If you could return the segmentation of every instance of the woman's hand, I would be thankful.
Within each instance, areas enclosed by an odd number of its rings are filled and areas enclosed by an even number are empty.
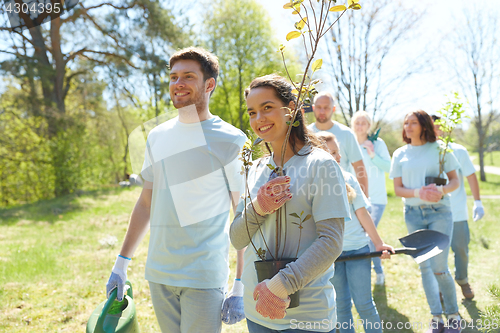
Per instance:
[[[442,191],[438,190],[438,188],[435,184],[431,184],[426,186],[421,187],[418,191],[418,197],[424,201],[432,202],[436,203],[440,201],[441,200],[444,193]]]
[[[378,251],[383,251],[383,252],[380,258],[383,259],[390,259],[391,253],[394,254],[395,254],[394,248],[391,246],[382,242],[382,243],[377,246],[375,246],[375,250]]]
[[[367,151],[368,154],[372,159],[375,155],[374,148],[374,144],[369,140],[365,140],[361,145],[361,147],[365,148]]]
[[[253,293],[253,297],[256,302],[256,311],[264,317],[268,317],[271,319],[280,319],[284,318],[286,314],[286,310],[290,304],[290,299],[288,296],[285,298],[281,298],[276,295],[269,290],[268,284],[271,281],[267,279],[258,284],[255,288]]]
[[[281,176],[273,179],[269,181],[265,184],[259,188],[256,199],[253,200],[253,205],[256,213],[262,216],[273,213],[275,211],[292,198],[289,187],[290,187],[290,176]]]

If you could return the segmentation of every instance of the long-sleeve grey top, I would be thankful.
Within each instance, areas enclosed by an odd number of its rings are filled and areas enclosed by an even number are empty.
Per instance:
[[[289,295],[302,288],[330,267],[342,251],[344,228],[344,218],[332,218],[316,222],[317,238],[299,257],[296,261],[287,265],[287,267],[279,271],[280,278]],[[248,230],[245,221],[245,215],[244,211],[237,215],[234,219],[230,229],[230,236],[231,242],[237,250],[242,249],[250,243],[250,238],[258,231],[259,225],[265,223],[265,217],[259,216],[254,210],[250,202],[247,206],[247,210]]]

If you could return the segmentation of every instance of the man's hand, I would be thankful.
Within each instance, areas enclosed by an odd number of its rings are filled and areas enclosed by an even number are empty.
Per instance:
[[[106,285],[106,292],[108,299],[112,291],[116,288],[118,288],[117,293],[117,297],[116,297],[118,301],[122,301],[126,290],[125,285],[126,280],[127,282],[127,272],[126,274],[127,267],[131,260],[131,259],[119,256],[117,258],[110,277]]]
[[[484,208],[482,204],[481,200],[476,200],[474,201],[473,212],[473,218],[474,222],[478,221],[479,220],[483,217],[485,213]]]
[[[254,300],[257,300],[256,307],[256,311],[264,317],[268,317],[271,319],[281,319],[285,317],[286,313],[286,308],[288,308],[290,304],[290,298],[283,299],[277,296],[271,292],[268,288],[267,284],[270,280],[266,279],[257,285],[253,293]]]
[[[241,281],[238,279],[234,281],[233,287],[225,299],[223,304],[222,311],[222,321],[228,325],[232,325],[237,323],[245,318],[244,310],[243,297],[244,287]]]
[[[257,198],[253,200],[254,210],[255,208],[256,213],[262,216],[273,213],[275,211],[292,198],[292,194],[291,194],[289,189],[290,185],[290,177],[286,176],[281,176],[273,179],[267,182],[267,183],[260,187],[257,194]]]

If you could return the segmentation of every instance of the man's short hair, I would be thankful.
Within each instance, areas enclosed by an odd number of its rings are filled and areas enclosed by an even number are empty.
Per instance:
[[[439,119],[440,119],[442,118],[436,115],[432,115],[431,117],[433,121],[435,121]]]
[[[170,70],[177,61],[184,60],[193,60],[199,63],[204,77],[205,81],[212,77],[217,82],[219,71],[219,65],[217,56],[208,51],[203,48],[199,47],[190,47],[179,50],[172,55],[169,61]]]
[[[315,104],[318,98],[323,97],[328,97],[330,100],[333,107],[335,104],[335,100],[333,96],[329,92],[323,91],[325,92],[321,92],[317,94],[316,94],[313,100],[313,104]]]

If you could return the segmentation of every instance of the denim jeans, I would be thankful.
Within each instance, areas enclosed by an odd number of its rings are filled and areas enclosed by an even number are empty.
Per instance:
[[[315,330],[311,331],[292,328],[283,330],[274,330],[261,325],[251,321],[247,319],[247,326],[249,333],[301,333],[314,332],[318,332]],[[327,333],[331,333],[335,332],[335,329],[333,329]],[[299,323],[293,324],[291,322],[291,326],[294,325],[298,326]]]
[[[377,204],[371,204],[372,208],[370,214],[375,225],[377,228],[380,221],[386,206],[387,205]],[[374,257],[373,259],[372,257],[373,268],[377,274],[379,274],[383,273],[383,270],[380,257]],[[375,251],[375,247],[372,241],[370,240],[369,246],[371,252]]]
[[[373,300],[371,290],[371,261],[369,257],[363,259],[353,260],[335,263],[335,268],[334,277],[330,280],[334,286],[336,293],[337,315],[337,327],[341,333],[351,333],[355,332],[353,323],[355,323],[351,312],[352,300],[360,317],[363,321],[363,325],[366,333],[382,333],[380,318]],[[370,252],[368,245],[359,249],[350,251],[343,251],[341,255],[347,255]]]
[[[453,314],[458,312],[458,307],[456,293],[455,284],[448,268],[448,261],[449,245],[441,253],[421,263],[420,267],[423,286],[432,315],[441,315],[443,311],[440,300],[439,294],[440,290],[444,298],[445,314]],[[407,227],[409,233],[422,229],[434,230],[445,234],[451,237],[453,228],[452,214],[449,206],[438,204],[430,204],[432,205],[410,206],[406,205],[404,209],[405,220]]]
[[[190,333],[193,332],[221,332],[222,323],[221,318],[221,310],[224,297],[223,288],[201,289],[167,286],[149,281],[151,296],[154,309],[160,328],[162,332]]]
[[[451,248],[454,253],[455,271],[455,279],[459,285],[468,284],[468,261],[469,257],[468,254],[469,250],[468,245],[470,241],[470,234],[467,220],[458,222],[454,222],[453,229],[453,233],[451,241]]]

